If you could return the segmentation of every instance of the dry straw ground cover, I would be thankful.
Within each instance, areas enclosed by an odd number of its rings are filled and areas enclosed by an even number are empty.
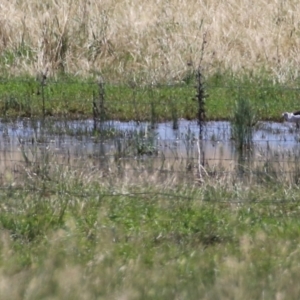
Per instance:
[[[71,0],[59,1],[51,0],[41,1],[17,0],[11,1],[5,0],[0,3],[0,18],[1,22],[0,37],[1,67],[3,72],[13,75],[28,73],[35,76],[37,71],[43,70],[47,67],[54,73],[62,71],[83,76],[100,72],[110,79],[128,76],[137,81],[158,82],[168,80],[181,80],[192,65],[196,66],[203,53],[203,67],[206,74],[227,70],[237,73],[250,72],[257,75],[264,71],[276,80],[283,82],[298,77],[299,53],[299,26],[300,5],[298,1],[252,1],[242,0],[190,1],[172,0],[168,1],[120,0],[105,0],[101,1]],[[203,39],[205,39],[205,50],[202,54]]]

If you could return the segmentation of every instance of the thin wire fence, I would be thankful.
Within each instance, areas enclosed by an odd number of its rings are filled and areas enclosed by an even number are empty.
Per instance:
[[[294,126],[281,123],[258,122],[253,128],[253,144],[241,152],[236,146],[232,134],[231,123],[227,121],[201,123],[201,130],[197,121],[198,104],[195,100],[195,90],[192,85],[176,84],[139,87],[133,84],[122,85],[106,84],[102,81],[81,83],[60,81],[0,80],[0,104],[2,108],[2,115],[0,145],[0,178],[3,190],[11,190],[11,184],[18,181],[18,185],[14,188],[39,193],[45,189],[39,187],[41,182],[49,182],[59,179],[57,170],[98,174],[99,178],[108,178],[156,173],[166,176],[176,176],[195,183],[220,177],[253,181],[264,181],[300,183],[300,133]],[[257,109],[265,112],[272,109],[265,102],[266,97],[275,96],[274,103],[281,103],[279,97],[288,97],[292,103],[297,102],[300,88],[291,87],[259,87],[255,92],[250,86],[231,86],[205,85],[207,92],[215,91],[207,100],[214,102],[218,95],[224,96],[229,91],[228,102],[222,104],[227,111],[232,108],[238,96],[249,97],[262,105]],[[54,193],[71,193],[75,197],[90,197],[93,193],[75,193],[50,184],[48,190]],[[115,121],[119,118],[131,118],[131,121]],[[31,186],[21,185],[22,181],[29,181]],[[188,115],[191,121],[180,118]],[[239,203],[238,199],[232,199],[232,203]],[[131,194],[119,194],[127,197]],[[177,195],[168,195],[175,199]],[[14,118],[9,118],[14,111]],[[34,180],[39,181],[35,186]]]

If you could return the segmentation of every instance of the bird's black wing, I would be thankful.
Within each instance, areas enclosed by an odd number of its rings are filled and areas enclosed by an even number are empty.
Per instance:
[[[293,115],[300,115],[300,111],[295,111],[297,112],[293,112]]]

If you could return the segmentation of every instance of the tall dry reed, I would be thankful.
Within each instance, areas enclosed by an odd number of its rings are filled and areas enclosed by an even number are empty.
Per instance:
[[[299,45],[300,41],[298,33],[299,27],[300,5],[297,1],[249,1],[245,0],[213,1],[198,0],[186,1],[175,0],[165,1],[126,0],[128,1],[113,0],[43,1],[31,0],[11,1],[3,0],[0,5],[0,38],[1,68],[11,75],[23,73],[34,74],[48,67],[51,73],[64,72],[85,76],[100,71],[112,79],[124,74],[133,79],[141,78],[145,81],[153,83],[164,80],[181,80],[191,64],[196,66],[200,58],[203,35],[207,35],[207,43],[203,59],[206,74],[226,69],[237,72],[249,71],[255,73],[264,70],[276,80],[283,82],[298,76],[297,66],[300,60]]]

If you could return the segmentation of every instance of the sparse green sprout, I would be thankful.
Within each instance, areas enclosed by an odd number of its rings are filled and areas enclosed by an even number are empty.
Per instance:
[[[239,97],[235,104],[233,113],[231,119],[231,130],[232,138],[238,151],[243,151],[247,149],[251,149],[253,141],[254,127],[256,120],[256,114],[249,100],[243,97]]]

